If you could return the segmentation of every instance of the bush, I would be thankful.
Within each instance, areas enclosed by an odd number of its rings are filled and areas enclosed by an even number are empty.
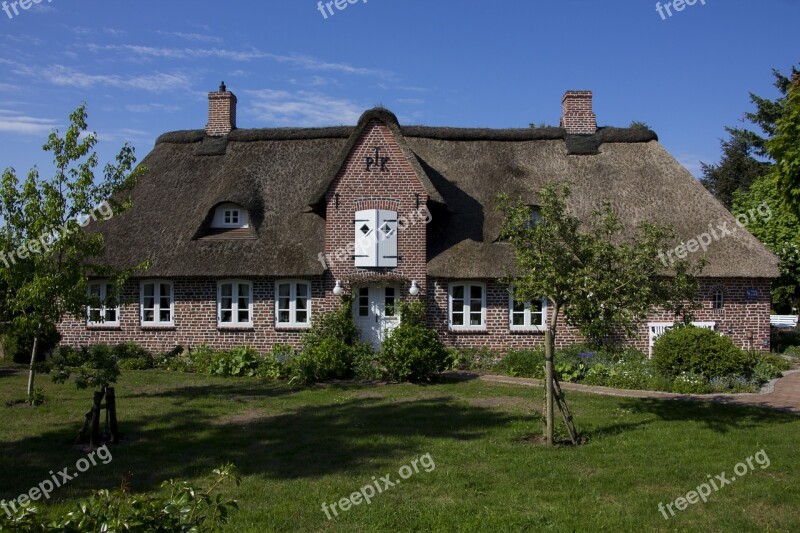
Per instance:
[[[118,361],[120,368],[130,370],[146,370],[156,367],[156,359],[149,351],[132,342],[129,342],[116,345],[112,347],[112,352]]]
[[[703,375],[687,372],[683,372],[676,377],[672,386],[672,391],[676,393],[689,394],[702,394],[708,391],[708,386],[706,380]]]
[[[710,330],[691,326],[680,325],[666,332],[658,338],[653,348],[653,365],[660,374],[666,377],[673,378],[683,373],[691,373],[702,374],[707,380],[718,376],[737,375],[749,375],[756,362],[751,354],[736,347],[730,339]]]
[[[615,364],[609,369],[609,376],[606,385],[614,388],[644,390],[648,390],[653,387],[654,383],[660,383],[651,364],[647,359],[642,361],[627,361]]]
[[[777,368],[778,370],[783,371],[789,370],[793,368],[792,363],[784,357],[779,355],[773,354],[765,354],[760,352],[756,352],[755,357],[756,359],[768,362]]]
[[[497,371],[513,377],[520,377],[540,379],[544,379],[544,372],[545,357],[543,348],[535,350],[510,350],[496,366]]]
[[[18,364],[29,364],[33,345],[33,335],[26,333],[13,325],[8,325],[4,330],[2,336],[2,346],[5,358],[9,359]],[[54,330],[49,330],[40,336],[39,344],[37,349],[38,353],[37,360],[41,360],[44,356],[54,350],[61,338],[60,334]]]
[[[760,387],[758,382],[742,375],[736,376],[727,376],[715,377],[710,380],[708,388],[710,393],[757,393]]]
[[[481,347],[480,349],[472,348],[449,349],[452,368],[463,370],[492,370],[496,368],[503,357],[497,352],[487,347]]]
[[[800,358],[800,346],[793,346],[786,348],[786,349],[783,354],[783,355],[797,358]]]
[[[777,353],[785,353],[786,350],[792,347],[800,347],[800,332],[796,329],[782,329],[771,327],[770,333],[771,340],[770,344],[773,351]]]
[[[610,370],[604,363],[596,363],[589,368],[582,382],[588,385],[599,386],[606,386],[610,377]]]
[[[75,504],[63,515],[51,521],[39,516],[36,505],[21,506],[12,513],[0,513],[0,531],[72,532],[83,531],[181,531],[207,532],[216,531],[227,522],[231,513],[239,508],[237,502],[219,494],[212,495],[222,484],[231,481],[239,485],[240,479],[232,465],[226,465],[214,470],[208,488],[194,486],[185,481],[171,480],[161,483],[166,495],[134,495],[129,492],[126,478],[120,488],[113,491],[103,490],[94,491],[90,497]]]
[[[383,372],[380,367],[380,364],[372,348],[372,346],[366,343],[360,343],[351,347],[352,353],[352,364],[354,377],[364,380],[373,380],[383,378]]]
[[[345,342],[337,338],[326,338],[322,339],[315,339],[314,343],[305,345],[300,355],[292,360],[290,373],[293,379],[303,384],[308,384],[333,379],[344,379],[351,375],[353,351]]]
[[[409,381],[416,382],[428,380],[435,374],[444,370],[450,366],[450,355],[440,340],[436,331],[425,327],[423,323],[423,309],[421,301],[410,304],[400,304],[401,323],[389,335],[382,345],[380,356],[380,361],[386,369],[390,379],[401,381]]]
[[[781,371],[769,361],[765,359],[763,359],[757,363],[753,370],[753,377],[760,383],[765,383],[777,378],[782,377]]]

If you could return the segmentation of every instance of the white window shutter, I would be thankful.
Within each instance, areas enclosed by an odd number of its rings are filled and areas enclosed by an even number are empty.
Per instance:
[[[355,267],[374,267],[378,266],[378,244],[377,231],[378,223],[376,210],[356,211],[354,225]]]
[[[398,220],[396,211],[380,210],[377,211],[378,229],[378,267],[388,267],[392,268],[397,267],[398,251]]]

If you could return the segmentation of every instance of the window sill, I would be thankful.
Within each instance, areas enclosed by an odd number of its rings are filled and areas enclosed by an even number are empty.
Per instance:
[[[230,331],[234,332],[241,331],[255,331],[253,324],[245,325],[224,325],[218,324],[217,328],[219,332],[220,331]]]
[[[457,327],[449,326],[449,332],[456,334],[488,334],[488,330],[484,327]]]
[[[512,334],[543,334],[547,331],[545,327],[531,327],[529,328],[510,328],[509,331]]]
[[[312,328],[309,324],[300,324],[296,325],[286,324],[275,324],[275,331],[306,331]]]
[[[140,327],[142,330],[157,331],[173,331],[177,329],[174,324],[141,324]]]
[[[107,323],[105,324],[97,323],[95,324],[86,324],[86,328],[89,330],[96,330],[100,331],[105,330],[122,330],[120,323]]]

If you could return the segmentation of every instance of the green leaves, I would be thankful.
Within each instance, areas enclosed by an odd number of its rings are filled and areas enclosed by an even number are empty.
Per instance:
[[[778,187],[783,193],[783,197],[796,216],[800,217],[800,75],[796,74],[788,93],[781,117],[777,120],[775,135],[767,143],[767,150],[770,156],[775,160],[774,173]]]
[[[569,186],[557,188],[550,186],[540,192],[541,223],[530,225],[531,209],[520,200],[513,201],[507,196],[499,196],[499,209],[506,215],[502,235],[514,248],[519,274],[506,280],[514,287],[516,300],[530,301],[546,296],[554,305],[556,312],[550,329],[555,334],[559,311],[563,310],[567,322],[580,330],[591,341],[597,344],[610,337],[635,335],[638,324],[657,306],[690,317],[697,290],[695,275],[704,264],[691,265],[684,260],[671,265],[672,272],[666,272],[657,254],[667,247],[674,234],[667,228],[646,222],[633,229],[625,227],[610,204],[604,200],[585,222],[568,210]]]

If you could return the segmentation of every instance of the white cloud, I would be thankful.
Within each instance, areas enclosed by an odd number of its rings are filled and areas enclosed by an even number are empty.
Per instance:
[[[223,42],[222,38],[210,35],[195,33],[169,32],[158,31],[157,34],[164,36],[168,36],[190,41],[203,42],[216,44],[220,44]]]
[[[112,28],[106,27],[102,29],[104,33],[114,36],[122,36],[127,34],[128,33],[124,30]]]
[[[49,133],[52,129],[56,128],[58,124],[53,119],[39,118],[22,115],[17,112],[12,110],[0,109],[0,132],[5,132],[22,134],[27,135],[37,135]]]
[[[190,86],[190,79],[182,73],[156,73],[147,75],[131,76],[123,76],[112,74],[90,74],[62,65],[57,64],[39,69],[21,65],[19,65],[14,69],[15,73],[59,86],[83,88],[90,88],[96,86],[104,86],[127,89],[136,89],[154,92],[184,88]]]
[[[278,126],[292,125],[297,126],[317,126],[347,124],[355,124],[363,111],[363,107],[347,99],[341,99],[319,93],[300,91],[292,93],[279,90],[264,89],[245,91],[252,101],[247,114],[269,125]]]
[[[218,48],[175,48],[134,45],[103,45],[91,44],[86,46],[92,52],[109,51],[115,51],[123,53],[127,56],[134,54],[140,57],[177,60],[184,59],[198,59],[217,58],[241,62],[248,62],[258,60],[270,60],[291,65],[300,68],[314,71],[335,72],[356,75],[375,76],[385,78],[391,77],[391,73],[382,70],[357,67],[344,63],[328,62],[312,57],[299,54],[283,55],[264,52],[254,48],[243,50],[234,50]]]
[[[126,110],[135,113],[147,113],[156,111],[161,112],[175,112],[181,109],[179,106],[161,104],[157,103],[151,103],[149,104],[131,104],[126,106]]]

